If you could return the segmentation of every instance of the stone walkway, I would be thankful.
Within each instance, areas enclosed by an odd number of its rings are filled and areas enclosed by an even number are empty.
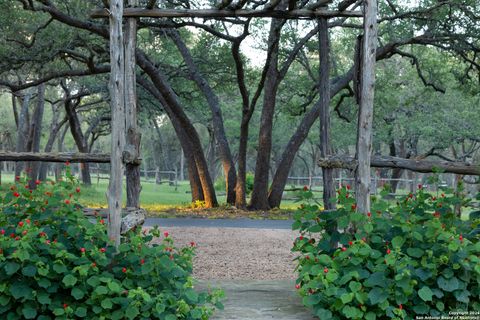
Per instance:
[[[206,289],[209,283],[211,287],[219,287],[224,290],[226,297],[224,303],[225,309],[217,311],[211,320],[233,320],[237,319],[246,320],[312,320],[317,318],[313,317],[309,309],[302,305],[300,296],[295,292],[294,285],[294,281],[288,280],[277,280],[273,281],[255,280],[231,280],[211,281],[203,280],[197,286],[198,289]]]

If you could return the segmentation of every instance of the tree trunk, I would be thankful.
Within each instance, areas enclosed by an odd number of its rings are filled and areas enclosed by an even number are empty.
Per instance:
[[[78,99],[72,99],[69,92],[68,88],[64,87],[66,98],[64,104],[65,109],[66,113],[69,123],[70,130],[73,137],[76,145],[80,153],[89,153],[88,143],[82,131],[81,124],[77,113],[75,109],[81,101]],[[91,185],[91,179],[89,167],[89,163],[81,163],[81,171],[82,183],[86,185]],[[113,116],[112,119],[113,122]]]
[[[216,181],[216,150],[215,135],[214,131],[210,125],[207,127],[209,135],[209,145],[207,155],[208,162],[209,166],[209,170],[211,177],[212,181]]]
[[[328,23],[327,19],[321,18],[319,21],[320,26],[319,31],[319,51],[320,59],[319,92],[322,105],[319,118],[320,122],[320,153],[323,158],[331,154],[330,121],[330,115],[329,111],[330,99],[329,68],[330,61],[329,54],[329,46]],[[334,184],[333,169],[327,168],[322,168],[323,176],[323,198],[324,208],[327,210],[335,209],[335,202],[331,199],[335,197],[335,186]]]
[[[108,236],[114,241],[116,249],[120,244],[122,197],[123,163],[122,156],[125,144],[125,112],[124,108],[125,86],[124,80],[125,66],[123,44],[122,22],[123,8],[123,0],[110,0],[110,14],[109,18],[110,34],[110,52],[111,70],[109,87],[111,100],[111,168],[108,192],[109,221],[108,226]],[[74,130],[72,127],[72,134]]]
[[[375,72],[377,37],[377,0],[366,0],[364,3],[365,10],[364,23],[364,30],[361,63],[360,103],[357,130],[356,158],[359,162],[355,172],[355,176],[357,211],[365,214],[370,211],[370,198],[371,172],[370,168],[372,145],[372,132]]]
[[[201,182],[206,207],[216,207],[218,204],[212,180],[208,171],[208,167],[198,134],[180,105],[178,98],[170,86],[169,86],[165,77],[146,56],[141,50],[137,50],[137,62],[140,67],[150,78],[155,86],[157,93],[155,96],[161,103],[171,120],[175,116],[184,133],[189,139],[199,178]]]
[[[134,161],[126,164],[126,181],[127,207],[140,208],[140,194],[141,190],[140,177],[140,163],[138,160],[140,156],[140,149],[141,135],[137,126],[137,104],[135,62],[135,57],[137,30],[137,23],[136,18],[128,18],[125,27],[125,93],[126,135],[126,151],[131,152],[131,157]],[[128,7],[134,7],[138,5],[138,0],[127,0]]]
[[[185,180],[184,173],[184,169],[185,159],[183,150],[180,150],[180,168],[179,177],[180,181],[184,181]]]
[[[33,113],[30,125],[30,138],[31,144],[26,148],[32,152],[40,152],[40,143],[45,101],[45,84],[39,84],[38,90],[37,103]],[[28,173],[29,179],[29,185],[31,189],[36,189],[36,181],[38,177],[40,166],[43,162],[31,162],[27,165],[30,169]]]
[[[64,148],[64,140],[67,132],[69,128],[69,126],[68,122],[67,122],[62,132],[61,133],[57,142],[57,150],[58,152],[62,152]],[[55,167],[55,180],[57,181],[60,179],[63,167],[63,165],[61,164],[57,164]]]
[[[26,92],[22,98],[21,108],[20,113],[18,117],[17,136],[16,146],[15,151],[18,152],[22,152],[26,151],[26,144],[28,132],[29,124],[29,117],[28,110],[31,97],[31,92]],[[24,165],[22,162],[16,162],[15,167],[15,177],[21,176],[22,169]]]
[[[240,128],[239,154],[238,157],[238,165],[236,191],[236,197],[235,206],[241,209],[245,209],[247,204],[246,201],[246,181],[247,167],[246,169],[247,161],[247,149],[249,129],[249,121],[245,121],[245,116],[242,116],[242,122]]]
[[[44,150],[47,153],[52,151],[55,140],[58,134],[58,133],[62,127],[68,120],[66,117],[62,121],[58,122],[59,114],[58,110],[57,109],[56,111],[54,107],[52,107],[52,111],[53,115],[52,123],[50,129],[50,133],[46,144]],[[40,169],[39,176],[39,180],[43,181],[46,180],[47,176],[48,167],[48,163],[42,162]]]
[[[254,182],[252,195],[250,203],[250,208],[256,210],[266,210],[270,209],[269,198],[268,200],[269,178],[270,162],[272,142],[272,134],[273,118],[276,102],[276,98],[280,77],[278,69],[278,62],[280,31],[285,21],[277,19],[272,19],[268,41],[269,50],[272,52],[270,63],[268,67],[265,83],[263,105],[260,123],[257,157],[256,162]]]
[[[195,82],[204,95],[211,110],[214,135],[218,145],[218,153],[223,166],[226,185],[227,203],[234,205],[235,203],[235,196],[236,174],[235,167],[229,144],[226,136],[223,118],[219,100],[217,96],[207,81],[199,71],[188,49],[182,40],[177,30],[171,30],[168,34],[172,39],[182,56],[189,70],[190,76]],[[214,172],[210,171],[210,173],[213,177]]]

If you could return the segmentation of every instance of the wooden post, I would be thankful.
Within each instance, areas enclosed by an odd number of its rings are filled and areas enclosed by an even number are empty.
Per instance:
[[[364,31],[361,61],[361,66],[360,103],[357,130],[357,135],[356,156],[358,163],[355,174],[357,210],[362,213],[366,213],[370,211],[370,187],[371,183],[370,168],[372,144],[372,131],[373,113],[375,72],[377,33],[377,0],[364,0]]]
[[[110,52],[111,70],[109,88],[110,89],[111,103],[111,169],[108,193],[107,196],[109,208],[109,217],[108,230],[109,236],[114,242],[117,249],[120,243],[121,217],[122,195],[123,159],[122,154],[123,154],[125,142],[125,123],[124,100],[124,89],[125,85],[124,80],[124,60],[123,39],[122,24],[123,0],[110,0],[110,13],[109,17],[110,33]]]
[[[320,73],[319,92],[322,106],[321,107],[319,118],[320,124],[320,153],[322,157],[326,157],[331,154],[330,133],[330,115],[329,111],[330,99],[330,90],[329,67],[330,60],[329,57],[329,50],[328,20],[325,18],[319,18],[319,32],[318,36],[319,42]],[[335,197],[335,190],[333,174],[333,169],[324,167],[322,168],[323,180],[323,198],[324,208],[327,210],[335,209],[335,203],[330,200]]]
[[[125,86],[125,92],[126,134],[126,148],[125,152],[130,152],[129,158],[134,161],[126,163],[126,179],[127,207],[140,208],[140,193],[141,189],[140,178],[140,164],[138,160],[140,153],[140,143],[141,135],[138,130],[137,125],[137,106],[136,83],[136,75],[135,71],[136,63],[135,56],[137,29],[137,23],[136,18],[128,18],[126,23],[125,32]],[[138,5],[138,0],[128,0],[128,7],[134,7]]]

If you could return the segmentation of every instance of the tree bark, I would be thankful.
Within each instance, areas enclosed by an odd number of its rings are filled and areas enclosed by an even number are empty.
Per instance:
[[[236,172],[234,163],[224,126],[224,122],[219,100],[208,82],[198,69],[196,64],[193,59],[190,52],[185,44],[182,40],[177,30],[171,30],[168,34],[177,47],[183,58],[189,70],[190,76],[197,86],[202,92],[206,99],[211,111],[213,132],[218,145],[218,154],[223,167],[226,185],[227,203],[234,205],[235,201]],[[213,179],[214,172],[210,171]]]
[[[132,153],[131,157],[137,160],[126,164],[126,183],[127,207],[140,208],[140,194],[141,190],[140,177],[140,163],[138,160],[140,156],[140,149],[141,135],[138,129],[137,122],[137,105],[136,82],[136,75],[135,70],[136,64],[135,57],[137,30],[137,23],[136,18],[128,18],[126,23],[125,30],[125,94],[126,134],[126,151]],[[128,6],[134,7],[138,4],[138,0],[127,0]]]
[[[320,124],[320,153],[321,157],[325,157],[331,154],[330,121],[329,104],[330,106],[330,85],[329,78],[330,60],[329,56],[330,52],[329,47],[330,49],[328,30],[328,23],[327,19],[321,18],[319,21],[319,51],[320,59],[319,92],[322,105],[319,118]],[[327,210],[335,209],[335,202],[331,200],[335,197],[334,173],[332,168],[322,168],[323,174],[323,198],[324,208]]]
[[[268,67],[265,83],[263,105],[260,124],[254,182],[252,195],[250,203],[250,208],[256,210],[266,210],[270,209],[270,205],[268,199],[270,160],[271,154],[273,117],[275,109],[277,92],[280,78],[278,67],[279,42],[281,29],[285,22],[284,20],[272,19],[268,41],[269,50],[272,52],[270,61]]]
[[[28,110],[31,97],[31,93],[27,91],[23,96],[21,100],[22,100],[20,113],[18,117],[17,136],[16,146],[15,151],[18,152],[22,152],[26,151],[26,144],[28,132],[29,124],[29,117]],[[17,162],[15,165],[15,177],[21,176],[22,169],[24,165],[22,162]]]
[[[372,145],[373,102],[374,98],[375,70],[377,39],[377,0],[366,0],[364,3],[365,12],[364,21],[364,31],[361,62],[361,83],[360,102],[357,129],[356,157],[358,164],[355,174],[355,187],[357,207],[357,211],[365,214],[370,211],[370,205],[371,173],[370,168]]]
[[[22,161],[41,162],[39,161],[52,162],[63,163],[67,161],[72,163],[81,162],[106,163],[110,163],[110,154],[94,154],[80,153],[58,152],[40,153],[42,152],[22,152],[18,153],[16,152],[0,151],[0,161],[13,161],[18,162]]]
[[[45,84],[40,84],[38,88],[37,104],[32,115],[30,126],[30,142],[28,146],[27,145],[27,150],[35,153],[40,151],[40,143],[42,126],[44,110],[45,100]],[[36,185],[35,180],[37,180],[41,163],[37,162],[29,162],[28,164],[29,170],[28,174],[29,180],[29,185],[31,189],[35,189]]]

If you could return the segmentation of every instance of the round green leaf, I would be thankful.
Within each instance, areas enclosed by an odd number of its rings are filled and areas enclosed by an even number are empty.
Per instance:
[[[77,300],[78,300],[82,299],[85,295],[84,291],[81,289],[77,287],[74,287],[71,292],[71,295]]]
[[[65,285],[66,287],[70,287],[74,286],[77,282],[77,278],[74,276],[70,274],[69,274],[65,276],[62,281]]]
[[[78,307],[75,312],[75,315],[79,317],[86,317],[87,313],[87,309],[83,307]]]
[[[432,301],[432,299],[433,293],[429,287],[425,286],[418,291],[418,293],[419,297],[424,301]]]
[[[23,306],[22,313],[26,320],[27,319],[33,319],[36,317],[37,313],[36,309],[29,305]]]

